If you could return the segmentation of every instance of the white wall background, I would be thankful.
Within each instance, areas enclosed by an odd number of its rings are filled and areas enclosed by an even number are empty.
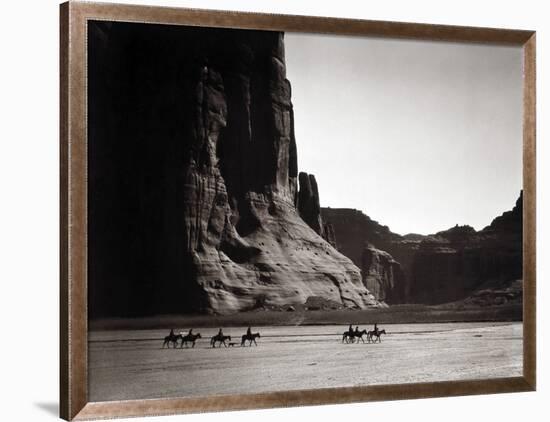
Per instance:
[[[0,116],[0,281],[2,288],[0,301],[2,340],[0,360],[0,380],[2,388],[1,420],[55,420],[57,414],[58,382],[58,16],[57,0],[3,2],[0,44]],[[529,29],[538,30],[538,235],[539,371],[538,392],[530,393],[285,409],[153,418],[146,420],[227,421],[278,421],[284,418],[302,418],[310,420],[342,420],[356,418],[361,420],[458,421],[490,419],[499,421],[542,420],[547,412],[550,389],[548,355],[549,291],[546,280],[549,274],[548,255],[548,234],[550,227],[544,216],[549,214],[550,149],[547,143],[548,125],[543,116],[550,115],[548,83],[550,52],[550,30],[545,2],[530,0],[502,1],[456,0],[443,2],[424,0],[387,0],[374,2],[271,0],[256,1],[236,0],[198,0],[162,1],[147,0],[147,4],[388,20]]]

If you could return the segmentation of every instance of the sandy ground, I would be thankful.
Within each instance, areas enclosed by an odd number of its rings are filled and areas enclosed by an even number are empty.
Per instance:
[[[337,325],[266,327],[252,330],[262,332],[257,347],[233,347],[212,349],[209,345],[210,338],[218,329],[200,329],[202,336],[195,348],[162,349],[162,338],[167,334],[166,330],[95,331],[90,333],[89,352],[89,400],[94,401],[253,393],[286,390],[434,381],[473,379],[518,376],[522,374],[522,323],[495,323],[394,324],[381,326],[389,333],[377,344],[341,344],[341,334],[347,327]],[[243,326],[224,329],[224,334],[234,336],[232,341],[240,343],[240,337],[246,330]]]

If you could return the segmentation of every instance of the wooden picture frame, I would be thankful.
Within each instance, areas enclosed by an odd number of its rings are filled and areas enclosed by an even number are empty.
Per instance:
[[[69,420],[169,414],[340,403],[529,391],[535,390],[536,384],[536,222],[535,95],[535,32],[531,31],[434,25],[298,16],[91,3],[69,2],[60,6],[60,268],[60,412],[62,418]],[[524,280],[523,313],[523,376],[475,381],[458,381],[336,388],[197,398],[156,399],[106,402],[89,402],[87,396],[87,345],[88,335],[87,306],[87,86],[86,68],[87,21],[92,19],[117,21],[248,29],[256,29],[446,41],[516,45],[523,47],[523,187],[524,191],[523,250]]]

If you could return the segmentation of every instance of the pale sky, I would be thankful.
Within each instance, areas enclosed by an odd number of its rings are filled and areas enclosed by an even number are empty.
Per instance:
[[[433,233],[458,224],[469,224],[478,230],[489,224],[493,218],[514,206],[522,185],[522,56],[520,47],[482,45],[285,33],[287,77],[291,80],[299,170],[315,174],[319,185],[321,205],[337,208],[356,208],[398,233]]]

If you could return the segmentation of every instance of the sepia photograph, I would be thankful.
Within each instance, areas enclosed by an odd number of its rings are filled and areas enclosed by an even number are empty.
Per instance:
[[[547,279],[550,225],[544,220],[550,200],[550,142],[544,142],[549,103],[545,81],[550,62],[550,26],[543,2],[462,1],[392,0],[380,2],[289,0],[29,0],[4,3],[2,87],[0,242],[2,246],[2,385],[7,393],[2,418],[8,421],[160,420],[193,422],[366,421],[450,422],[539,420],[548,408],[550,374],[546,350],[550,312]]]
[[[87,224],[88,400],[94,402],[164,398],[181,398],[449,381],[498,379],[523,376],[523,47],[516,45],[473,43],[95,20],[87,21]]]

